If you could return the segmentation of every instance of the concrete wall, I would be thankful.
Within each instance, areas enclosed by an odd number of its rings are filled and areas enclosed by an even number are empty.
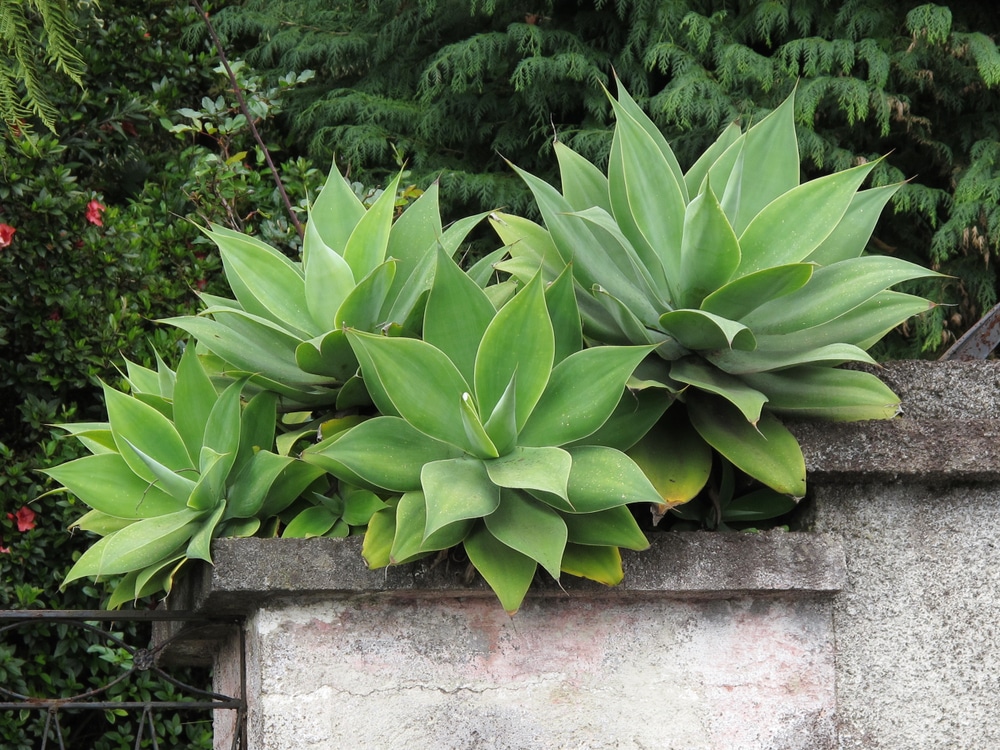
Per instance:
[[[220,540],[215,546],[216,566],[187,581],[171,598],[172,608],[247,613],[247,676],[250,748],[257,750],[360,748],[679,748],[757,749],[884,748],[891,750],[1000,747],[1000,441],[1000,370],[992,363],[899,363],[881,373],[904,399],[903,416],[889,423],[796,426],[810,469],[811,496],[803,533],[657,535],[649,552],[626,556],[626,583],[612,590],[586,583],[539,587],[511,620],[481,585],[464,585],[459,565],[366,571],[355,540]],[[234,672],[220,663],[220,689]],[[232,657],[232,643],[218,653]]]

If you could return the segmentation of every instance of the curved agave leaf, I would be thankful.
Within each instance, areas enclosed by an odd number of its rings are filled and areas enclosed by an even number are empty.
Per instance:
[[[660,316],[659,323],[660,328],[676,340],[682,347],[693,351],[731,348],[750,351],[756,347],[756,341],[752,331],[745,325],[702,310],[685,309],[668,312]]]
[[[762,408],[768,399],[764,394],[747,384],[744,379],[732,376],[711,366],[703,360],[687,357],[672,363],[670,373],[672,378],[700,390],[710,392],[722,397],[738,408],[749,423],[756,424],[760,417]]]
[[[425,556],[429,553],[458,545],[465,539],[475,524],[474,520],[469,519],[446,526],[425,538],[424,532],[426,525],[426,506],[423,492],[408,492],[401,497],[395,511],[395,528],[389,556],[389,564],[399,564],[411,561]]]
[[[815,269],[814,265],[806,263],[797,263],[772,267],[737,278],[722,286],[704,298],[700,305],[701,310],[732,320],[741,320],[759,306],[773,300],[779,299],[803,287],[810,279]]]
[[[848,362],[862,362],[875,365],[875,360],[862,349],[852,344],[831,344],[812,349],[801,350],[797,349],[788,350],[769,347],[770,341],[765,340],[764,346],[750,352],[727,350],[708,353],[705,357],[723,371],[731,374],[740,375],[749,373],[777,371],[805,364],[825,365],[831,367]],[[775,346],[781,346],[781,337],[774,337]]]
[[[627,451],[627,455],[637,464],[659,493],[661,500],[658,505],[663,513],[669,508],[689,501],[701,492],[708,481],[712,466],[712,450],[699,436],[692,427],[682,407],[674,407],[632,447]]]
[[[474,528],[465,539],[463,545],[471,563],[487,582],[496,594],[507,613],[513,617],[521,605],[537,569],[537,563],[529,557],[514,550],[501,542],[481,524]]]
[[[743,137],[738,124],[734,122],[728,125],[712,145],[699,156],[684,176],[687,191],[689,195],[697,195],[709,174],[709,170],[729,148]]]
[[[469,456],[426,463],[421,471],[421,485],[424,492],[427,510],[426,525],[424,535],[428,536],[450,524],[470,519],[480,518],[495,512],[500,502],[501,489],[491,482],[483,461]]]
[[[866,372],[834,369],[826,367],[801,366],[777,372],[748,375],[744,378],[749,384],[767,394],[769,398],[768,409],[777,414],[797,419],[814,418],[836,421],[854,421],[870,419],[889,419],[897,415],[900,401],[893,391],[874,375]]]
[[[640,551],[649,548],[649,541],[638,526],[632,513],[625,505],[585,514],[561,513],[562,518],[567,528],[569,544],[591,547],[609,547],[616,550],[620,547]]]
[[[840,261],[859,257],[866,247],[881,214],[891,197],[902,187],[902,182],[891,185],[859,191],[853,198],[843,218],[834,230],[805,260],[823,265],[829,265]]]
[[[799,498],[805,494],[806,478],[804,459],[796,438],[773,416],[764,411],[756,426],[750,424],[741,412],[725,400],[715,396],[696,394],[688,398],[687,405],[692,424],[704,440],[738,468],[776,491]]]
[[[503,489],[500,493],[500,502],[495,511],[484,517],[484,524],[489,533],[503,544],[537,562],[555,579],[559,578],[561,563],[567,539],[567,526],[557,512],[517,490]]]
[[[306,224],[303,245],[303,263],[305,298],[313,322],[319,331],[328,330],[335,327],[336,312],[355,286],[355,277],[353,271],[343,257],[327,245],[321,238],[317,222],[311,218]]]
[[[686,206],[678,270],[675,284],[677,296],[675,301],[678,308],[691,308],[700,306],[704,299],[727,283],[739,267],[741,259],[740,244],[707,179],[702,191]]]
[[[529,447],[519,446],[501,457],[483,462],[492,483],[502,488],[535,490],[549,492],[568,502],[568,482],[573,460],[568,452],[557,447]]]
[[[620,583],[624,577],[620,553],[617,547],[603,546],[591,546],[568,543],[564,551],[562,563],[562,572],[579,577],[587,578],[609,586],[614,586]]]
[[[658,503],[660,495],[632,459],[622,452],[609,448],[597,446],[579,446],[567,448],[573,459],[568,488],[570,501],[575,513],[593,513],[629,503]]]
[[[385,261],[400,176],[398,173],[378,198],[359,220],[353,230],[344,249],[343,257],[353,272],[355,279],[363,279]]]

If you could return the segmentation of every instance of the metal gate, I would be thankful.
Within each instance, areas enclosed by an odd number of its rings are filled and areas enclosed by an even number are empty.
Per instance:
[[[0,682],[0,715],[10,712],[38,712],[45,715],[38,746],[41,750],[79,750],[66,744],[65,718],[69,712],[94,711],[134,712],[138,714],[135,732],[135,750],[144,747],[162,750],[155,727],[154,716],[170,712],[206,712],[216,720],[219,712],[231,712],[225,734],[231,734],[230,750],[246,750],[245,663],[240,659],[237,696],[222,695],[185,683],[171,675],[161,663],[160,657],[173,645],[208,631],[214,639],[221,628],[230,629],[240,642],[240,654],[244,653],[242,617],[214,617],[183,612],[85,610],[81,611],[25,610],[20,611],[0,611],[0,647],[23,640],[25,629],[58,625],[81,629],[96,649],[113,649],[122,656],[121,672],[105,683],[73,695],[44,696],[20,694]],[[131,701],[115,700],[108,694],[112,688],[133,678],[140,673],[146,673],[172,686],[180,696],[180,700],[157,700],[152,694],[148,700]],[[178,623],[169,635],[157,638],[155,644],[140,645],[128,642],[111,628],[112,624],[125,622]],[[0,650],[0,666],[3,666],[3,654]],[[217,748],[221,738],[217,735],[215,740]]]

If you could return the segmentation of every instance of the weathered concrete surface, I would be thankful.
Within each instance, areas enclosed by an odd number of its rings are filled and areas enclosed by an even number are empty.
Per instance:
[[[880,748],[887,750],[939,750],[943,748],[1000,748],[1000,489],[995,486],[966,485],[932,488],[897,483],[886,485],[833,485],[816,487],[816,529],[842,537],[847,558],[849,585],[833,602],[837,649],[837,691],[841,749]]]
[[[262,676],[250,712],[250,747],[271,750],[381,750],[385,748],[549,750],[553,748],[762,749],[817,750],[835,748],[833,656],[829,611],[823,602],[806,600],[616,601],[603,598],[531,599],[513,620],[492,601],[482,598],[425,601],[361,596],[308,605],[277,603],[253,616],[250,672]]]
[[[709,598],[755,594],[811,595],[838,592],[844,581],[844,559],[837,540],[823,535],[777,532],[748,535],[735,535],[694,532],[653,535],[650,549],[640,553],[623,551],[624,583],[611,589],[592,582],[567,576],[560,587],[548,578],[537,580],[532,595],[564,597],[568,595],[599,593],[615,597],[645,594]],[[494,597],[483,581],[464,581],[465,563],[426,562],[380,570],[367,570],[361,557],[361,539],[217,539],[213,544],[214,566],[204,566],[168,599],[171,609],[208,611],[214,614],[245,613],[253,603],[293,595],[300,601],[311,596],[329,597],[354,593],[386,592],[417,597],[449,595]]]

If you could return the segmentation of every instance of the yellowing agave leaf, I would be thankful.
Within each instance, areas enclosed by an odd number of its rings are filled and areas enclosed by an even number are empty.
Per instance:
[[[568,543],[564,552],[562,563],[562,572],[575,576],[589,579],[610,586],[618,585],[624,578],[620,553],[617,547],[580,545]]]
[[[693,429],[682,407],[675,406],[641,439],[626,454],[637,464],[659,493],[661,501],[658,505],[664,510],[689,501],[701,491],[708,481],[712,466],[712,450]]]

